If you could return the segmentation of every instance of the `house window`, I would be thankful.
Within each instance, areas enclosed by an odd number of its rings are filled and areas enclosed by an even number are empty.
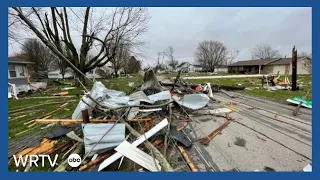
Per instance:
[[[17,76],[14,65],[13,64],[9,64],[8,66],[10,77],[17,77]]]

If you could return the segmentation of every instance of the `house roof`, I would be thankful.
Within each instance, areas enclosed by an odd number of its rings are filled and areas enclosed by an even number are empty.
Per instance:
[[[260,65],[264,65],[270,62],[277,60],[276,58],[272,59],[265,59],[249,60],[239,61],[228,66],[245,66]]]
[[[291,63],[292,62],[292,58],[281,58],[281,59],[270,63],[267,65],[287,65]]]
[[[253,60],[243,61],[239,61],[233,64],[229,65],[230,66],[244,66],[261,65],[287,65],[291,63],[292,62],[292,58],[290,57],[291,58],[286,58],[270,59]],[[298,58],[298,60],[304,59],[309,57],[300,57],[302,58]]]
[[[22,60],[18,58],[13,57],[9,57],[8,59],[8,63],[21,64],[34,64],[34,62],[26,61],[27,60]]]

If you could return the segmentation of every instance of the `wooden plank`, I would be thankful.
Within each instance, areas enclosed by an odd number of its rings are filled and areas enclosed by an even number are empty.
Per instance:
[[[182,146],[178,146],[178,148],[182,154],[184,158],[188,164],[189,167],[191,168],[192,172],[198,172],[198,169],[197,168],[191,160],[191,159],[185,150]]]

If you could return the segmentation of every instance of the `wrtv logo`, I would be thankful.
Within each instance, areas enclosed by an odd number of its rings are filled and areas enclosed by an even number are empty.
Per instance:
[[[29,161],[29,163],[30,167],[34,166],[39,167],[38,162],[40,160],[42,161],[40,162],[39,163],[43,168],[45,165],[45,161],[47,158],[51,167],[54,167],[58,158],[58,154],[57,153],[52,161],[51,157],[48,155],[28,155],[22,156],[21,154],[18,158],[16,155],[13,155],[13,156],[15,163],[16,167],[17,167],[21,166],[26,167]]]

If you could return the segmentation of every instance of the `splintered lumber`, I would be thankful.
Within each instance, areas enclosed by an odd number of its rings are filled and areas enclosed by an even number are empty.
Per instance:
[[[111,153],[106,153],[108,154],[101,155],[99,158],[92,161],[91,161],[85,165],[81,166],[79,169],[79,171],[83,171],[87,170],[96,165],[100,163],[105,159],[111,156]]]
[[[60,123],[71,123],[69,124],[76,123],[83,123],[83,120],[75,119],[37,119],[36,118],[35,123],[43,124]],[[112,122],[116,122],[119,120],[111,119],[107,120],[99,119],[92,119],[91,118],[90,123],[105,123]],[[150,121],[153,119],[151,118],[146,118],[142,119],[136,119],[128,120],[125,122],[141,122]]]
[[[191,160],[191,159],[185,150],[182,146],[178,146],[178,148],[182,154],[187,163],[190,168],[191,168],[192,172],[198,172],[198,169],[197,168]]]
[[[228,114],[227,115],[227,121],[224,123],[219,127],[211,133],[206,137],[202,138],[200,142],[204,145],[208,145],[211,140],[228,125],[231,121]]]

